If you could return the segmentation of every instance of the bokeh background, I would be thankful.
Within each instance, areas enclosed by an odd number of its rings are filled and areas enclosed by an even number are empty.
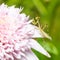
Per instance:
[[[50,53],[51,57],[52,58],[48,58],[40,53],[34,50],[33,50],[37,56],[38,56],[39,60],[60,60],[60,0],[0,0],[0,4],[4,3],[8,5],[9,6],[15,5],[15,7],[23,7],[24,8],[22,12],[23,12],[28,16],[29,14],[30,18],[31,19],[35,18],[34,19],[37,17],[40,17],[39,21],[40,19],[40,23],[42,27],[42,30],[44,27],[44,31],[52,37],[52,40],[39,38],[39,39],[36,40]]]

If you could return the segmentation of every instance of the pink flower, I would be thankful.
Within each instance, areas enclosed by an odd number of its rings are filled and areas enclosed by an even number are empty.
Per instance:
[[[41,30],[41,31],[37,29],[37,27],[31,24],[30,19],[29,21],[29,16],[27,16],[23,13],[19,13],[23,10],[20,8],[21,9],[17,8],[13,7],[15,6],[8,7],[7,5],[3,4],[1,5],[0,6],[0,60],[39,60],[36,56],[32,51],[31,48],[32,48],[49,57],[50,57],[50,56],[40,44],[35,40],[33,39],[36,38],[40,37],[41,38],[48,37],[48,35],[44,32]]]

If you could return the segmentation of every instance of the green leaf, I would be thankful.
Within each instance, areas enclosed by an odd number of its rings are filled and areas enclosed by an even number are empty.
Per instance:
[[[58,53],[57,49],[52,43],[48,42],[44,42],[43,45],[44,47],[47,51],[56,55],[58,55]]]
[[[58,51],[56,47],[51,43],[53,42],[43,40],[41,39],[37,39],[38,41],[46,50],[47,51],[52,54],[57,55],[58,55]]]

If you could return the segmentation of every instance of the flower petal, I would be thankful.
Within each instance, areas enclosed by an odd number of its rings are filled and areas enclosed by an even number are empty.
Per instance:
[[[26,60],[26,58],[24,57],[22,57],[21,60]]]
[[[36,41],[32,39],[31,41],[30,39],[30,44],[32,48],[43,54],[48,57],[52,57],[46,52],[48,51],[44,51],[46,50]]]
[[[36,38],[40,38],[38,37],[42,38],[44,37],[42,34],[42,32],[35,28],[34,29],[34,35],[31,37]]]
[[[39,60],[34,53],[30,50],[24,54],[26,54],[26,59],[29,60]]]

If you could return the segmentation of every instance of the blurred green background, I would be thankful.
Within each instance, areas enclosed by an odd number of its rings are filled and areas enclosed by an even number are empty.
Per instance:
[[[40,24],[44,27],[46,25],[47,25],[45,29],[44,30],[45,32],[49,34],[52,38],[52,41],[51,41],[47,39],[40,39],[40,38],[36,40],[50,53],[51,57],[52,58],[47,58],[47,57],[39,53],[34,50],[33,50],[40,60],[60,60],[60,0],[0,0],[0,4],[4,3],[10,6],[13,5],[15,5],[17,7],[23,7],[24,8],[22,12],[27,13],[25,14],[30,16],[30,18],[40,17]]]

